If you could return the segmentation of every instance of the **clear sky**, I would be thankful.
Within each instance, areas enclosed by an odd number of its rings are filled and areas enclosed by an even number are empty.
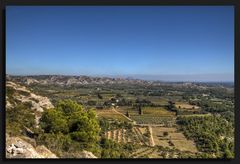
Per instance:
[[[70,75],[91,75],[128,76],[154,79],[165,80],[169,80],[169,76],[176,80],[191,80],[189,79],[200,81],[233,81],[234,63],[234,9],[230,6],[152,6],[145,7],[135,6],[108,6],[89,6],[67,7],[59,6],[52,7],[43,6],[39,7],[9,6],[6,10],[6,66],[8,74],[21,75],[55,74]]]

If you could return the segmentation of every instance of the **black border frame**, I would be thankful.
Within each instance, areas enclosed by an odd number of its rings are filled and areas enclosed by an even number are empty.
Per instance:
[[[1,100],[0,105],[2,107],[3,111],[0,112],[0,116],[1,124],[0,129],[2,133],[0,138],[1,140],[0,145],[1,149],[0,153],[3,161],[14,162],[25,162],[29,161],[33,162],[67,162],[71,161],[88,162],[106,162],[110,161],[115,162],[138,162],[145,161],[157,162],[155,161],[164,162],[168,162],[172,163],[179,162],[199,162],[214,163],[219,162],[240,163],[240,133],[239,129],[240,125],[240,121],[238,121],[240,114],[238,110],[240,107],[240,94],[239,90],[240,78],[238,72],[240,69],[240,53],[239,49],[240,45],[240,6],[237,2],[239,0],[57,0],[15,0],[1,0],[0,3],[1,8],[0,25],[0,33],[2,44],[0,44],[1,55],[0,64],[0,70],[1,74],[0,79],[1,88],[0,93]],[[61,5],[72,6],[78,5],[85,6],[126,6],[147,6],[151,5],[172,6],[200,6],[223,6],[230,5],[234,6],[235,11],[234,12],[235,20],[234,31],[234,83],[235,87],[234,91],[235,99],[235,158],[233,159],[168,159],[64,159],[58,160],[48,159],[7,159],[5,156],[5,95],[6,59],[6,29],[5,6],[32,6],[34,5],[49,6],[63,6]]]

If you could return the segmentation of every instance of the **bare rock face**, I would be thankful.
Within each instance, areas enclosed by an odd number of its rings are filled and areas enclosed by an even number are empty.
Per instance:
[[[15,90],[15,98],[20,101],[25,102],[29,102],[31,103],[33,107],[31,108],[34,110],[41,111],[39,112],[43,111],[43,108],[49,109],[47,108],[53,108],[53,106],[49,99],[47,97],[43,97],[35,94],[33,93],[25,87],[20,85],[13,82],[7,81],[7,82],[6,86],[11,88]],[[8,104],[9,107],[9,102],[7,102]]]
[[[6,158],[58,158],[58,157],[43,145],[39,146],[34,146],[28,142],[27,143],[28,139],[26,140],[26,137],[24,137],[25,139],[23,139],[19,137],[10,137],[7,133],[6,135]],[[92,152],[86,151],[84,150],[76,156],[69,158],[93,158],[91,159],[97,158]]]
[[[44,146],[42,144],[41,146],[37,146],[36,149],[37,152],[43,156],[45,157],[43,158],[56,158],[58,157],[54,154]]]
[[[81,154],[81,156],[80,154],[81,158],[98,158],[91,152],[89,152],[84,150]]]
[[[9,137],[7,134],[6,141],[6,158],[59,158],[44,146],[37,146],[36,148],[34,147],[29,143],[19,137]]]
[[[35,119],[38,126],[38,124],[41,116],[40,112],[41,113],[46,109],[54,108],[54,107],[48,98],[43,96],[37,95],[33,93],[25,87],[11,81],[7,81],[6,85],[7,87],[12,89],[14,92],[12,96],[13,98],[14,96],[14,100],[13,102],[17,101],[30,103],[31,105],[31,110],[36,113],[38,113],[39,114],[35,114],[36,119]],[[6,108],[13,108],[18,103],[10,103],[9,98],[10,97],[6,97]]]
[[[29,79],[26,80],[26,84],[29,85],[33,83],[38,83],[38,81],[34,79],[29,78]]]
[[[8,97],[6,97],[6,108],[12,108],[14,106],[8,101]]]

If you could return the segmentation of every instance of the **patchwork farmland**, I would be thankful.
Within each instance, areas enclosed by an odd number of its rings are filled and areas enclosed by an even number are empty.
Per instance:
[[[66,99],[70,99],[80,105],[84,112],[89,113],[90,116],[86,117],[78,116],[85,120],[96,118],[95,122],[89,122],[90,127],[81,126],[84,122],[77,126],[69,122],[69,124],[64,124],[65,127],[73,126],[65,133],[69,133],[68,138],[62,139],[61,132],[56,140],[66,143],[62,146],[67,150],[64,152],[54,145],[55,140],[44,140],[45,135],[40,135],[40,142],[47,142],[51,145],[50,149],[64,156],[64,153],[70,156],[77,156],[77,152],[71,153],[67,152],[80,147],[79,143],[84,142],[86,138],[95,140],[97,145],[94,150],[91,143],[85,143],[86,149],[95,153],[97,157],[106,158],[213,158],[232,157],[234,136],[234,111],[233,90],[231,84],[193,83],[161,83],[137,80],[116,79],[83,77],[73,80],[75,77],[49,77],[42,76],[40,77],[24,77],[15,77],[10,80],[24,86],[36,94],[47,97],[52,102],[53,106],[58,107],[58,103]],[[87,132],[71,132],[80,128],[87,128]],[[12,90],[8,90],[8,100],[12,103],[11,94]],[[68,143],[70,137],[74,142],[70,149]],[[98,129],[89,136],[85,134],[93,129]],[[68,115],[63,115],[67,118],[61,122],[64,123],[69,120]],[[80,81],[79,83],[70,85],[70,81]],[[56,127],[63,130],[62,126]],[[70,102],[70,106],[75,103]],[[75,118],[70,121],[76,121]],[[49,137],[52,137],[50,132]]]

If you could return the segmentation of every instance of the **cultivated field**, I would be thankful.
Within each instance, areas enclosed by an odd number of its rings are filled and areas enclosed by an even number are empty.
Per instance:
[[[140,128],[136,126],[131,129],[132,130],[123,129],[119,129],[105,132],[105,136],[108,140],[109,139],[113,140],[119,143],[129,143],[143,145],[147,146],[151,146],[152,144],[149,136],[146,135],[148,130],[148,128]]]
[[[124,121],[129,122],[130,120],[126,118],[126,117],[119,113],[118,113],[115,111],[111,109],[105,109],[101,110],[96,110],[97,115],[99,118],[103,118],[107,119],[111,121],[116,120],[123,122]]]
[[[189,140],[187,140],[185,136],[180,132],[177,132],[176,128],[157,127],[156,127],[152,127],[152,133],[155,145],[157,145],[165,147],[174,148],[178,149],[182,151],[197,152],[197,150],[196,146],[193,141]]]
[[[47,96],[55,107],[60,100],[70,99],[77,102],[86,110],[93,109],[96,113],[100,129],[99,138],[104,140],[107,144],[101,149],[112,149],[101,151],[105,158],[110,158],[116,155],[128,158],[176,158],[189,157],[187,158],[225,156],[230,154],[228,152],[233,150],[232,142],[229,140],[223,146],[220,132],[227,138],[233,138],[231,131],[234,119],[234,100],[233,91],[229,92],[227,84],[224,88],[217,85],[204,83],[202,84],[162,83],[149,85],[149,83],[126,83],[118,84],[119,79],[115,80],[111,83],[107,81],[103,86],[98,79],[97,81],[89,82],[89,84],[59,86],[57,85],[43,85],[36,84],[28,86],[32,92],[36,93],[42,96]],[[199,129],[204,122],[207,124],[216,122],[210,131],[205,128]],[[216,154],[212,153],[215,146],[220,150]],[[83,82],[92,79],[86,77]],[[115,145],[116,149],[109,145],[109,143]],[[209,135],[212,139],[207,138],[203,138]],[[222,121],[222,125],[217,123]],[[198,136],[193,135],[198,132]]]
[[[167,110],[162,107],[143,107],[142,110],[143,110],[143,114],[147,116],[153,116],[157,117],[155,116],[164,117],[174,117],[175,115],[175,113]]]
[[[176,102],[175,106],[177,107],[175,108],[186,109],[190,110],[199,109],[199,107],[195,105],[191,105],[187,103],[180,102]]]

